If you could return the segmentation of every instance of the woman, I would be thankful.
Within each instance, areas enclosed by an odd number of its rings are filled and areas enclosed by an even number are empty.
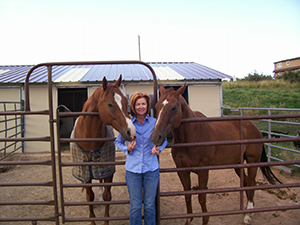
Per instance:
[[[142,203],[144,203],[144,225],[156,225],[156,217],[155,200],[159,178],[159,165],[157,157],[167,144],[167,139],[162,146],[156,147],[151,141],[151,135],[154,129],[156,119],[147,115],[150,113],[150,96],[141,92],[135,92],[130,98],[130,109],[132,117],[131,119],[136,129],[136,139],[126,144],[120,133],[115,141],[116,147],[126,154],[126,161],[125,165],[126,171],[126,177],[125,175],[130,201],[130,225],[142,225],[142,214],[141,216]]]

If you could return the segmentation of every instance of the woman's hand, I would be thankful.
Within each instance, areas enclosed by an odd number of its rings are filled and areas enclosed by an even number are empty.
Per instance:
[[[160,151],[158,148],[157,149],[155,144],[152,150],[152,154],[155,155],[159,155]]]
[[[132,142],[131,140],[128,144],[127,149],[128,151],[132,151],[136,146],[136,142],[134,139]]]

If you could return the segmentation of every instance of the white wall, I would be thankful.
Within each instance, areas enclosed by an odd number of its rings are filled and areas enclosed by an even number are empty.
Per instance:
[[[49,122],[49,115],[25,115],[25,137],[42,137],[50,135]],[[30,107],[31,111],[48,110],[48,90],[46,86],[32,86],[29,88],[30,94]],[[31,142],[27,141],[25,144],[25,152],[45,152],[50,151],[50,142]],[[57,95],[56,87],[53,87],[53,100],[54,118],[56,115],[57,99],[56,95]],[[56,140],[56,127],[54,125],[55,136]]]
[[[189,104],[191,108],[195,111],[199,111],[209,117],[215,117],[220,116],[221,101],[220,98],[220,86],[216,85],[208,86],[200,86],[196,85],[198,86],[189,86],[189,94],[188,92],[189,98]]]

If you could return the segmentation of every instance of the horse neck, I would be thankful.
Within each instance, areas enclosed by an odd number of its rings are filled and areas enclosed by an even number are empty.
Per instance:
[[[76,138],[104,138],[106,132],[105,127],[106,127],[99,115],[95,116],[83,115],[78,118],[75,131]],[[98,112],[97,102],[93,101],[93,98],[89,98],[85,104],[82,111],[85,112]],[[83,149],[88,150],[95,150],[99,148],[103,143],[104,142],[78,142],[78,143]]]
[[[184,119],[196,117],[195,113],[192,110],[187,103],[183,98],[184,97],[180,97],[181,108],[182,112],[182,119]]]
[[[102,121],[99,115],[95,116],[81,116],[81,120],[80,129],[85,132],[83,132],[83,138],[100,138],[105,137],[105,132],[103,132],[105,127],[105,125]]]
[[[180,143],[188,142],[192,142],[194,137],[191,133],[197,133],[202,130],[202,131],[206,130],[206,127],[209,126],[207,123],[203,123],[199,122],[195,123],[185,122],[186,123],[181,123],[179,127],[174,129],[173,134],[175,142]],[[183,97],[180,99],[182,114],[182,119],[185,119],[197,117],[205,117],[202,113],[198,113],[193,111],[186,102]],[[197,135],[199,139],[199,137],[197,134],[196,137]]]
[[[189,125],[186,123],[181,123],[179,127],[174,129],[172,131],[175,143],[181,143],[186,141],[186,134],[188,133]],[[195,117],[193,112],[181,95],[179,99],[181,105],[182,117],[181,119],[185,119]]]

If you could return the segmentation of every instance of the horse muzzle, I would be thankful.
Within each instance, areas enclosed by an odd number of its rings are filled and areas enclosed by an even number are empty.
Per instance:
[[[151,136],[151,140],[154,145],[160,146],[164,143],[165,139],[165,135],[163,134],[158,134],[157,132],[153,132]]]
[[[136,133],[135,128],[132,132],[131,129],[126,130],[128,131],[120,131],[121,136],[122,134],[123,139],[127,141],[131,141],[136,139]]]

